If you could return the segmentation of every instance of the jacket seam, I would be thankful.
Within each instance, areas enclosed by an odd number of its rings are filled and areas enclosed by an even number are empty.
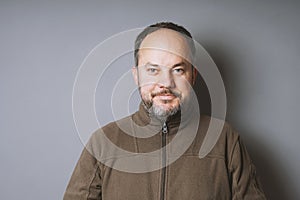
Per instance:
[[[257,180],[256,169],[254,166],[254,165],[251,161],[250,165],[251,173],[251,180],[253,181],[251,181],[254,188],[254,189],[259,197],[264,197],[264,193],[261,189],[260,191],[261,186],[259,186],[259,181]]]
[[[133,127],[132,131],[133,129],[134,137],[133,137],[135,148],[135,150],[138,154],[139,152],[138,140],[137,137],[138,139],[136,132],[136,131]],[[133,120],[133,117],[132,118]]]
[[[97,172],[99,168],[99,167],[96,163],[96,167],[94,171],[93,176],[89,184],[88,189],[88,193],[86,199],[88,199],[91,193],[90,188],[91,190],[91,186],[94,181],[96,177]]]
[[[234,144],[233,149],[232,147],[232,152],[230,154],[230,159],[228,165],[230,171],[234,170],[232,169],[233,155],[234,154],[236,150],[236,146],[238,145],[239,141],[239,137],[238,137]]]
[[[233,146],[232,151],[230,154],[230,159],[228,165],[230,175],[231,174],[233,170],[232,165],[233,159],[233,155],[235,152],[239,141],[239,137],[238,137]],[[242,200],[241,196],[240,196],[238,187],[237,186],[237,181],[232,179],[234,178],[232,177],[231,189],[233,193],[234,192],[238,200]],[[236,187],[233,188],[233,184],[236,184]]]

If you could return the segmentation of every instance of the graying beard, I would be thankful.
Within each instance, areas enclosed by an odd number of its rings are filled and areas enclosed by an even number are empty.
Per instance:
[[[167,111],[163,111],[165,110],[158,108],[160,107],[154,106],[152,103],[150,107],[149,105],[147,106],[144,101],[143,104],[143,105],[148,112],[151,117],[154,117],[163,122],[164,122],[168,119],[167,118],[174,115],[180,110],[180,106],[175,107],[172,109]]]

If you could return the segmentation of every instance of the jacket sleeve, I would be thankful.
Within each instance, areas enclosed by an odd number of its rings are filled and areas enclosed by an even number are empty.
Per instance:
[[[232,183],[232,200],[265,200],[266,198],[262,189],[261,185],[258,180],[256,173],[256,170],[245,147],[241,141],[239,137],[238,138],[234,145],[230,162],[229,163],[229,167],[231,175]]]
[[[101,179],[100,166],[96,159],[84,148],[79,160],[74,170],[64,195],[64,200],[102,200],[101,193]]]

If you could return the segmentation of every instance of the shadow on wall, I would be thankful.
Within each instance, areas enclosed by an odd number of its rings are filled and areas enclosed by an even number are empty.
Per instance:
[[[295,194],[292,194],[292,191],[289,191],[289,181],[285,175],[285,169],[283,165],[277,157],[272,153],[271,149],[268,149],[268,145],[263,143],[259,138],[250,137],[254,134],[245,132],[245,137],[242,138],[247,147],[249,153],[257,169],[257,172],[263,186],[264,191],[268,199],[275,200],[292,199],[296,199]]]
[[[276,200],[291,199],[295,199],[295,195],[290,192],[288,184],[289,180],[284,175],[285,170],[283,164],[278,160],[274,154],[271,149],[268,149],[268,144],[264,144],[259,138],[252,137],[259,134],[248,133],[243,131],[243,135],[242,139],[245,144],[252,159],[257,169],[257,173],[261,182],[263,186],[264,191],[268,199]],[[201,114],[211,114],[211,104],[209,94],[207,87],[205,83],[199,74],[198,75],[194,88],[198,98]],[[225,64],[226,59],[226,55],[219,52],[214,54],[214,48],[210,49],[208,44],[207,49],[220,70],[222,77],[226,74],[226,69],[221,67],[224,65],[218,66],[218,63],[221,63]],[[234,84],[238,85],[239,80],[237,77]],[[226,88],[226,79],[224,82]],[[231,90],[235,90],[232,87]],[[228,109],[227,112],[231,112]],[[211,46],[214,47],[214,45]]]

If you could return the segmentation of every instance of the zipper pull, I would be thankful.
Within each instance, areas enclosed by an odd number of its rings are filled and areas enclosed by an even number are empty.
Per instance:
[[[167,134],[168,132],[168,128],[166,124],[166,122],[164,122],[162,129],[162,133]]]

